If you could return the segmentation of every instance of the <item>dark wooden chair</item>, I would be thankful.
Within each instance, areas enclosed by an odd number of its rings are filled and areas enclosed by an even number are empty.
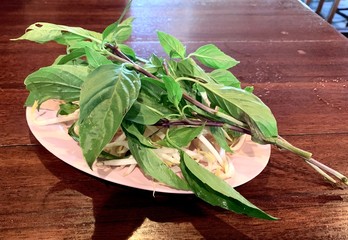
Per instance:
[[[332,5],[329,13],[327,17],[326,16],[326,21],[330,23],[332,23],[332,20],[338,9],[338,6],[340,2],[340,0],[334,0],[332,3]],[[322,16],[321,12],[322,10],[323,5],[325,1],[326,0],[320,0],[316,10],[316,13]],[[312,0],[307,0],[304,2],[308,5],[310,4]]]

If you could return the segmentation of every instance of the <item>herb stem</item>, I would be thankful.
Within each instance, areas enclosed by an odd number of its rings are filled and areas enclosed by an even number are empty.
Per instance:
[[[340,181],[347,185],[348,185],[348,178],[339,172],[318,161],[312,158],[308,159],[306,159],[306,161],[312,164],[329,173],[333,175],[339,179],[340,179]]]
[[[125,55],[116,47],[109,43],[107,43],[106,46],[112,50],[112,53],[110,52],[107,53],[116,60],[125,63],[130,63],[134,69],[138,71],[151,78],[153,78],[159,80],[156,76],[147,71],[139,65],[134,62]]]
[[[169,76],[170,75],[166,61],[164,59],[163,63],[163,67],[165,71],[165,73]]]
[[[331,176],[326,173],[320,168],[307,160],[305,160],[305,162],[320,174],[327,180],[331,183],[336,185],[337,184],[336,180],[331,177]]]
[[[129,61],[121,57],[114,54],[116,48],[112,45],[108,43],[105,46],[111,49],[112,51],[113,52],[105,51],[106,53],[107,54],[116,60],[123,63],[129,63]]]
[[[250,131],[246,129],[242,128],[232,125],[227,124],[222,122],[207,120],[188,119],[178,120],[172,120],[172,121],[165,119],[163,119],[154,125],[159,126],[167,127],[174,126],[203,126],[201,125],[212,127],[222,127],[227,128],[234,131],[250,135]]]
[[[346,185],[348,185],[348,178],[339,172],[316,160],[312,158],[312,154],[309,152],[303,150],[294,146],[288,142],[280,136],[279,135],[275,143],[278,147],[285,149],[300,156],[311,166],[328,180],[333,183],[335,183],[325,172],[323,175],[323,171],[325,171],[331,174],[337,178]]]
[[[189,95],[187,94],[183,94],[183,97],[188,101],[199,108],[211,114],[215,114],[214,115],[218,112],[216,110],[209,107],[203,104],[195,99]]]
[[[312,154],[312,153],[309,152],[296,147],[291,144],[283,138],[280,136],[279,135],[275,142],[275,144],[279,147],[283,149],[285,149],[296,154],[296,155],[300,156],[305,159],[307,160],[311,158]]]

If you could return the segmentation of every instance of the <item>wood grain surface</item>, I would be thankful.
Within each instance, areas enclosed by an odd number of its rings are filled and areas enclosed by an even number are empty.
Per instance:
[[[272,148],[270,162],[264,171],[253,180],[236,189],[258,207],[281,219],[275,222],[249,218],[210,206],[192,195],[179,195],[155,193],[134,189],[101,180],[74,169],[54,156],[38,143],[27,126],[23,104],[28,94],[23,84],[25,77],[41,67],[50,65],[59,54],[64,54],[64,48],[53,43],[43,45],[27,42],[15,42],[8,40],[20,36],[30,24],[41,21],[82,27],[96,31],[102,31],[104,27],[116,20],[124,8],[126,1],[66,0],[53,1],[49,0],[3,0],[0,9],[1,34],[0,39],[0,192],[0,239],[336,239],[348,239],[348,189],[334,188],[293,154]],[[213,43],[242,63],[231,70],[243,82],[243,86],[253,85],[256,93],[272,110],[277,119],[280,134],[294,144],[314,153],[314,157],[348,175],[348,41],[328,24],[296,0],[270,0],[266,1],[248,0],[186,1],[182,0],[160,1],[134,0],[129,13],[136,18],[134,22],[134,34],[128,43],[143,57],[147,57],[153,52],[164,56],[156,37],[156,30],[168,32],[183,41],[189,51],[193,51],[203,44]]]

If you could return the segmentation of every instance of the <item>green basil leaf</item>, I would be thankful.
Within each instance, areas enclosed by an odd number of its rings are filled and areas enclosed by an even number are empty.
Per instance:
[[[198,197],[205,201],[214,206],[218,206],[231,211],[241,214],[245,214],[252,217],[260,218],[270,220],[276,220],[277,218],[271,216],[266,213],[258,208],[253,204],[246,199],[238,192],[229,185],[226,182],[199,165],[198,163],[193,160],[185,153],[181,151],[181,162],[180,166],[182,171],[182,173],[192,190]]]
[[[68,132],[69,136],[75,140],[73,141],[79,142],[79,136],[75,131],[74,129],[77,123],[78,122],[75,122],[69,127]],[[120,157],[118,156],[116,156],[105,151],[102,151],[98,157],[104,160],[110,160],[119,159]],[[123,158],[125,157],[123,156],[121,157]]]
[[[149,60],[144,66],[145,69],[151,73],[156,74],[154,73],[159,73],[160,75],[164,75],[165,73],[163,61],[164,63],[164,59],[157,57],[154,53]]]
[[[253,140],[260,143],[272,143],[276,140],[278,135],[276,119],[274,117],[271,111],[258,97],[251,93],[242,89],[215,84],[200,84],[206,89],[208,97],[212,104],[220,107],[229,114],[239,120],[248,124],[252,133]]]
[[[39,43],[43,43],[51,41],[56,41],[62,44],[67,45],[69,41],[65,41],[64,37],[67,36],[67,39],[71,41],[72,39],[77,40],[82,40],[89,39],[101,43],[101,38],[102,38],[101,34],[96,32],[87,30],[79,27],[71,27],[63,25],[60,25],[42,22],[38,22],[29,26],[24,34],[20,37],[12,40],[26,40],[33,41]]]
[[[132,30],[132,23],[134,20],[134,18],[132,17],[130,17],[126,19],[119,24],[115,33],[113,36],[113,38],[116,42],[117,43],[122,43],[126,41],[131,36]]]
[[[135,101],[132,106],[130,110],[127,113],[125,117],[126,120],[133,122],[144,125],[152,125],[156,123],[161,119],[164,118],[165,115],[159,111],[155,108],[139,102]]]
[[[253,93],[254,89],[254,87],[252,86],[247,86],[243,89],[248,92]]]
[[[160,31],[157,31],[158,38],[160,42],[160,43],[164,50],[170,58],[179,58],[184,59],[186,54],[186,49],[185,47],[178,39],[171,35]]]
[[[55,64],[59,65],[63,65],[75,59],[85,55],[85,49],[81,48],[77,48],[79,49],[75,49],[68,54],[63,56],[63,57],[59,59],[59,61]]]
[[[121,52],[128,56],[129,57],[134,60],[136,59],[136,55],[133,49],[130,47],[124,44],[119,44],[117,45]]]
[[[121,156],[116,156],[105,151],[102,151],[98,157],[98,159],[101,159],[105,161],[106,160],[110,160],[121,159],[125,158],[124,156],[120,157]]]
[[[77,42],[73,42],[69,44],[67,48],[68,52],[71,52],[77,49],[85,49],[87,47],[95,49],[100,49],[95,43],[88,41],[75,41]]]
[[[197,78],[209,83],[214,83],[214,82],[211,78],[194,60],[190,58],[188,58],[186,59],[181,61],[177,63],[177,69],[176,74],[180,76],[186,77],[190,77]]]
[[[55,41],[60,44],[69,46],[76,43],[81,42],[82,42],[87,39],[86,38],[82,36],[74,34],[75,33],[67,32],[62,32],[62,35],[54,40]],[[90,41],[89,43],[91,43]]]
[[[241,88],[241,84],[239,80],[230,72],[224,69],[217,69],[208,74],[210,75],[210,77],[214,79],[217,83],[222,84],[226,86],[230,86],[238,88]]]
[[[201,47],[197,49],[194,53],[190,54],[191,56],[195,56],[200,62],[206,66],[217,69],[228,69],[238,64],[239,62],[222,52],[219,48],[212,44],[208,44]]]
[[[161,96],[166,94],[164,85],[162,82],[146,77],[141,78],[142,86],[138,98],[133,105],[129,110],[125,118],[129,121],[145,125],[152,125],[156,123],[163,118],[168,114],[172,114],[174,112],[168,108],[163,104]]]
[[[79,142],[79,136],[75,131],[75,127],[77,122],[74,122],[68,129],[68,133],[69,135],[74,141]]]
[[[156,80],[152,78],[146,77],[142,77],[141,80],[142,84],[148,91],[153,88],[155,88],[153,93],[155,96],[157,91],[157,97],[161,92],[161,94],[165,94],[165,88],[166,90],[164,83],[160,81]]]
[[[194,139],[201,133],[204,127],[205,126],[201,126],[199,127],[173,127],[169,128],[166,136],[163,140],[158,142],[159,145],[170,147],[179,147],[179,148],[183,147],[187,147],[191,142]]]
[[[37,100],[34,94],[30,92],[26,100],[24,105],[25,107],[29,107],[33,106],[36,100]]]
[[[140,88],[140,80],[137,74],[133,71],[131,71],[122,66],[114,65],[102,65],[91,73],[86,80],[81,89],[79,127],[80,141],[80,145],[85,158],[90,167],[102,151],[106,144],[109,143],[120,126],[124,117],[138,96]]]
[[[75,112],[78,108],[79,110],[79,105],[75,104],[71,102],[67,102],[69,103],[60,104],[59,107],[59,109],[57,113],[59,115],[68,115]]]
[[[169,75],[175,79],[179,76],[177,75],[178,69],[178,62],[175,61],[170,59],[171,60],[168,60],[167,68],[168,68]]]
[[[153,150],[144,146],[135,138],[128,134],[127,133],[127,138],[130,150],[135,159],[145,175],[152,178],[173,188],[183,190],[190,190],[190,189],[186,182],[177,175],[155,154]]]
[[[139,131],[140,126],[129,121],[123,121],[122,124],[122,128],[124,132],[127,132],[127,135],[131,135],[137,139],[143,146],[150,148],[155,148],[150,139],[145,137],[142,132]],[[142,126],[144,126],[143,124]]]
[[[89,47],[85,47],[85,51],[88,63],[90,67],[90,68],[94,69],[97,68],[102,65],[112,64],[113,63],[112,61],[108,59],[103,55],[99,52]]]
[[[117,33],[120,29],[119,25],[125,25],[129,24],[131,26],[133,19],[129,18],[122,22],[122,21],[123,18],[128,11],[131,5],[132,1],[133,0],[129,0],[122,13],[118,20],[114,23],[111,24],[105,28],[102,34],[104,42],[106,40],[107,40],[110,35],[112,35],[117,34]],[[121,21],[122,23],[120,24]]]
[[[164,84],[168,94],[168,98],[170,102],[174,104],[177,107],[182,98],[183,93],[181,87],[179,83],[177,82],[172,78],[168,76],[163,76],[162,81],[163,79]]]
[[[113,32],[117,30],[118,25],[118,21],[117,21],[113,23],[112,23],[105,28],[102,33],[102,36],[103,40],[106,40]]]
[[[215,140],[221,148],[222,148],[227,152],[233,152],[228,144],[228,143],[225,136],[223,132],[223,129],[219,127],[210,127],[210,131],[212,134]]]
[[[167,115],[175,113],[171,108],[173,105],[164,101],[168,101],[167,97],[167,93],[165,89],[164,83],[160,82],[160,81],[149,78],[142,78],[141,81],[142,85],[141,90],[137,99],[138,104],[134,105],[134,109],[132,109],[132,112],[128,112],[133,116],[136,115],[140,118],[137,120],[148,122],[149,120],[152,124],[148,124],[141,122],[135,121],[135,122],[146,125],[151,125],[155,123],[159,120],[158,117],[162,118]],[[149,115],[147,116],[145,115],[151,112],[154,114],[153,116]],[[127,120],[132,120],[129,115]]]
[[[143,65],[143,68],[147,71],[153,74],[154,74],[158,71],[158,67],[155,67],[157,66],[150,64],[152,63],[147,63]]]
[[[164,62],[163,58],[161,58],[154,54],[152,54],[149,60],[151,64],[159,68],[163,66],[163,62]]]
[[[75,101],[79,99],[81,86],[85,80],[88,72],[86,67],[82,66],[64,65],[51,65],[53,66],[44,67],[29,75],[27,77],[24,82],[27,88],[31,93],[30,97],[35,99],[39,101],[39,104],[49,99],[58,99],[68,101]]]

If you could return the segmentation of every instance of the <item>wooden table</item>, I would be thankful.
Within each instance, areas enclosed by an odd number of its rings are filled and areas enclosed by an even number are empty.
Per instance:
[[[28,94],[22,82],[28,74],[43,66],[50,65],[57,55],[64,53],[64,48],[53,43],[44,46],[28,42],[10,42],[9,39],[20,36],[26,27],[35,22],[42,21],[81,27],[99,31],[118,18],[126,1],[61,0],[57,1],[36,0],[26,1],[14,1],[6,0],[1,3],[0,14],[1,29],[0,42],[1,59],[0,78],[0,177],[0,239],[265,239],[348,239],[348,189],[337,189],[328,184],[299,158],[288,152],[281,152],[273,148],[269,164],[263,172],[253,180],[236,189],[260,208],[281,219],[275,222],[249,218],[210,206],[191,195],[175,195],[143,191],[111,183],[92,177],[69,166],[54,156],[38,143],[27,126],[23,104]],[[135,17],[134,34],[129,43],[141,56],[148,57],[154,50],[158,55],[165,56],[156,38],[155,30],[161,30],[174,35],[183,41],[190,52],[207,43],[213,43],[241,62],[232,72],[246,85],[254,85],[256,94],[272,109],[278,121],[279,131],[281,135],[296,145],[313,152],[315,157],[348,175],[347,153],[348,142],[348,41],[318,16],[295,0],[281,0],[257,1],[253,0],[187,1],[182,0],[162,1],[147,1],[135,0],[129,12]]]

